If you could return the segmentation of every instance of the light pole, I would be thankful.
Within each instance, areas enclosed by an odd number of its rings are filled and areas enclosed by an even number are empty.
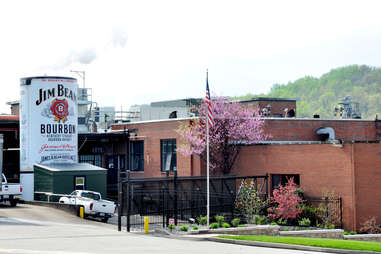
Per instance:
[[[85,88],[85,71],[81,71],[71,70],[69,71],[77,74],[83,79],[83,88]]]

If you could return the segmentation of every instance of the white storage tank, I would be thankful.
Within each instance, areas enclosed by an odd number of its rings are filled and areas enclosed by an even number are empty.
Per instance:
[[[78,113],[77,110],[77,92],[78,86],[76,78],[64,77],[54,77],[45,76],[41,77],[30,77],[21,79],[20,114],[20,181],[23,186],[23,200],[34,200],[34,178],[33,165],[37,163],[40,164],[63,163],[78,163],[77,132]]]

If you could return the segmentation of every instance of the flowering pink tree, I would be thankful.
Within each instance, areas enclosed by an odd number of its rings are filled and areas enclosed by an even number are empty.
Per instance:
[[[210,130],[209,134],[210,142],[210,166],[214,174],[218,173],[229,174],[239,153],[242,144],[252,144],[268,138],[263,129],[264,121],[260,116],[256,108],[241,105],[237,102],[231,102],[222,96],[211,100],[211,105],[215,122],[214,126]],[[202,103],[196,110],[200,113],[200,118],[193,120],[189,125],[188,123],[181,125],[177,131],[186,142],[176,150],[186,156],[194,154],[201,155],[202,158],[205,158],[206,141],[206,127],[205,116],[207,112],[207,107],[206,103]]]
[[[297,206],[303,201],[301,197],[296,193],[297,186],[294,182],[293,178],[290,178],[285,186],[281,186],[273,191],[273,197],[272,201],[277,205],[276,207],[268,208],[269,213],[268,217],[275,219],[281,218],[286,220],[290,218],[296,218],[303,210]]]

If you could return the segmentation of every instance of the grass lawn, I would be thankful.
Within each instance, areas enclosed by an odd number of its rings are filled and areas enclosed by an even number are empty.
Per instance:
[[[238,240],[258,241],[263,242],[267,242],[287,244],[300,245],[319,247],[355,250],[370,251],[381,252],[381,243],[375,242],[356,241],[331,239],[313,238],[290,237],[278,236],[253,235],[240,235],[236,236],[225,235],[217,237],[224,238]]]

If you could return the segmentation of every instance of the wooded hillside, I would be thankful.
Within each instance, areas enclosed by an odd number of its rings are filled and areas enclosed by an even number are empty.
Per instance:
[[[288,98],[294,98],[298,99],[297,104],[297,117],[312,117],[314,113],[319,115],[324,118],[330,118],[334,117],[334,108],[341,99],[347,95],[352,96],[353,100],[360,103],[360,110],[363,119],[374,119],[377,113],[381,119],[381,68],[376,68],[363,65],[353,65],[334,69],[318,78],[307,76],[286,84],[274,84],[269,93],[260,95],[248,94],[238,98],[243,99],[258,96]]]

